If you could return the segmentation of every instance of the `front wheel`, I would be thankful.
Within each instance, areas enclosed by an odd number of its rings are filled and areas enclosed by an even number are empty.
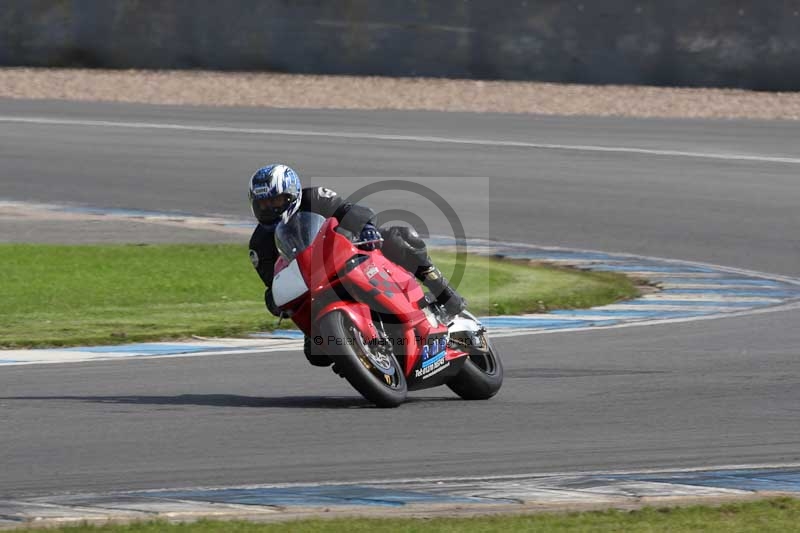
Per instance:
[[[326,352],[334,362],[334,369],[343,377],[365,398],[380,407],[395,407],[405,401],[407,394],[407,385],[402,369],[395,358],[389,345],[378,343],[374,345],[367,343],[361,333],[349,317],[342,311],[332,311],[320,319],[319,332],[323,339],[336,339],[340,341],[325,347]]]
[[[464,400],[483,400],[491,398],[499,391],[503,381],[503,368],[499,353],[484,332],[478,338],[481,343],[477,346],[471,346],[467,349],[469,356],[465,361],[461,371],[447,383],[448,387]]]

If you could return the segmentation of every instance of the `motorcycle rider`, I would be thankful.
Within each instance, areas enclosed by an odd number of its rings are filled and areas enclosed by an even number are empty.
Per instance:
[[[368,250],[379,248],[388,259],[414,274],[430,292],[436,296],[436,301],[453,317],[465,309],[467,303],[449,284],[447,280],[433,264],[428,254],[425,243],[412,228],[394,226],[385,229],[383,243],[381,233],[375,226],[375,213],[369,208],[345,201],[332,190],[324,187],[302,188],[299,176],[291,167],[278,163],[259,168],[250,178],[248,195],[253,213],[258,223],[250,239],[249,249],[250,260],[265,285],[265,301],[267,309],[275,316],[282,316],[282,311],[276,306],[271,293],[274,266],[279,256],[274,239],[275,228],[281,221],[286,222],[298,211],[306,211],[316,213],[326,218],[335,217],[342,227],[359,236],[359,241],[369,241],[362,248]],[[328,355],[313,353],[310,339],[305,337],[304,352],[311,365],[327,366],[332,363]]]

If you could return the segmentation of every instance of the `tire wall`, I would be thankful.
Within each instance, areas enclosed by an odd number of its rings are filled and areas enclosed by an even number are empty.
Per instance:
[[[413,76],[552,81],[600,84],[638,84],[680,86],[722,86],[769,90],[800,90],[800,0],[604,0],[600,1],[518,0],[203,0],[2,0],[0,15],[0,66],[67,66],[115,68],[248,70],[302,73]]]

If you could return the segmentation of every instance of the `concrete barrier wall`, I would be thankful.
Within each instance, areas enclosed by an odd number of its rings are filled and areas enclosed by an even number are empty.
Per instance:
[[[394,0],[0,0],[0,65],[113,67],[117,68],[192,68],[234,70],[261,70],[306,73],[457,77],[592,83],[615,83],[688,86],[724,86],[771,90],[800,90],[800,0]]]

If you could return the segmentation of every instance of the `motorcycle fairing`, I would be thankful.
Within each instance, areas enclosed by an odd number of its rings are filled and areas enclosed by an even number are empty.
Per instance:
[[[273,298],[276,305],[281,307],[302,296],[307,292],[309,288],[302,274],[299,266],[296,260],[292,260],[291,262],[275,274],[273,281]]]
[[[443,384],[460,371],[468,354],[450,346],[448,328],[420,306],[426,305],[422,288],[414,277],[404,269],[385,258],[380,250],[370,251],[359,250],[347,237],[335,231],[339,223],[331,217],[323,225],[314,241],[293,260],[308,289],[307,293],[289,301],[285,307],[293,312],[292,319],[306,335],[314,335],[314,321],[333,311],[345,312],[367,342],[381,337],[373,321],[373,311],[396,317],[399,328],[396,332],[397,358],[404,370],[409,391]],[[281,258],[276,264],[276,273],[292,265]]]
[[[340,311],[347,314],[364,338],[366,342],[373,341],[379,337],[378,333],[373,323],[371,311],[368,305],[361,303],[342,301],[334,301],[315,314],[320,319],[324,316],[334,311]]]

